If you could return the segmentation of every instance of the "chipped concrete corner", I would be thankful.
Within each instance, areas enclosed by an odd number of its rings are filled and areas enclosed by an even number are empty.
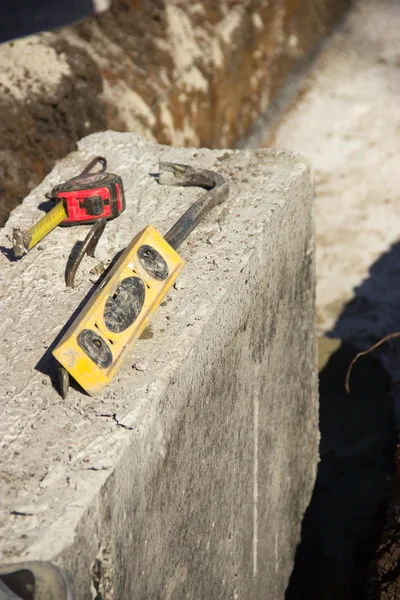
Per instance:
[[[79,143],[79,151],[64,159],[13,213],[1,234],[1,244],[7,247],[11,227],[27,225],[39,216],[38,203],[45,191],[75,173],[94,153],[109,157],[109,168],[123,177],[127,198],[127,210],[107,227],[99,245],[97,258],[85,257],[76,290],[64,287],[64,267],[77,232],[66,228],[55,230],[19,262],[9,262],[4,254],[0,255],[4,313],[0,361],[3,375],[0,424],[2,448],[1,560],[51,559],[66,568],[75,583],[77,600],[91,599],[210,598],[283,599],[300,536],[301,521],[313,489],[318,459],[318,412],[314,309],[314,266],[313,187],[307,162],[296,154],[275,150],[243,151],[209,151],[158,146],[132,134],[109,132],[90,136]],[[155,172],[159,159],[216,170],[230,179],[231,193],[226,203],[212,211],[179,251],[187,262],[177,285],[154,316],[150,332],[139,341],[111,385],[93,399],[73,390],[64,401],[50,384],[54,366],[49,357],[52,341],[91,288],[88,278],[94,264],[116,254],[149,221],[163,233],[202,190],[159,186],[149,174]]]
[[[0,46],[0,157],[5,169],[1,177],[2,201],[0,208],[0,224],[4,223],[9,212],[50,169],[57,160],[73,150],[78,139],[95,131],[110,129],[121,131],[130,130],[151,140],[173,145],[217,147],[234,146],[269,106],[289,70],[307,57],[312,48],[330,31],[351,0],[250,0],[242,3],[231,0],[220,0],[212,5],[184,0],[156,0],[128,3],[124,0],[114,0],[110,12],[74,26],[16,41]]]

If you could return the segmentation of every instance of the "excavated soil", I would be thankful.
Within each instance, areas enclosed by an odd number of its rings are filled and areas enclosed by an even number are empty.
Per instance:
[[[386,524],[380,540],[376,556],[371,565],[372,591],[372,600],[398,600],[400,597],[400,444],[396,446],[395,461],[396,465],[395,474],[391,483],[391,493],[387,515]]]
[[[302,63],[333,28],[348,7],[351,0],[249,0],[244,4],[235,0],[221,0],[213,3],[182,0],[152,0],[143,3],[114,0],[109,12],[76,25],[0,45],[0,226],[5,222],[9,213],[51,169],[56,161],[75,149],[77,140],[86,135],[100,130],[132,131],[157,142],[180,146],[231,147],[247,133],[259,115],[265,111],[291,69]]]
[[[320,397],[321,461],[313,498],[303,523],[303,541],[299,549],[287,600],[392,600],[400,598],[400,453],[397,445],[400,422],[400,341],[396,340],[359,359],[354,368],[351,380],[352,395],[344,394],[344,383],[347,366],[356,353],[367,348],[384,336],[400,330],[400,174],[398,166],[400,119],[400,3],[396,0],[358,0],[343,25],[330,39],[286,114],[265,131],[266,144],[296,151],[308,157],[314,169],[316,189],[317,322],[320,338]]]
[[[2,85],[0,96],[0,131],[1,135],[0,152],[0,225],[4,224],[9,214],[33,188],[39,184],[43,178],[52,168],[57,160],[76,149],[76,141],[85,135],[105,128],[106,124],[105,114],[96,98],[102,89],[101,77],[91,57],[83,50],[49,34],[49,48],[42,60],[50,62],[50,68],[54,68],[59,56],[63,56],[67,74],[61,73],[56,83],[44,81],[40,82],[30,65],[28,58],[31,47],[35,50],[34,37],[19,42],[25,55],[25,65],[8,72],[8,86]],[[18,87],[22,75],[24,79],[24,88],[30,90],[30,95],[26,98],[11,93],[12,88]],[[68,73],[74,73],[73,80]],[[11,53],[14,46],[10,43]]]

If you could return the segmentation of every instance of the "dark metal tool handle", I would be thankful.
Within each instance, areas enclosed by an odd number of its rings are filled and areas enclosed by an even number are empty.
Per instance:
[[[96,156],[89,162],[80,174],[71,179],[74,180],[90,175],[101,173],[105,171],[107,167],[107,161],[105,157],[100,156]],[[49,200],[54,200],[52,192],[47,192],[44,196]],[[100,164],[100,168],[97,171],[93,172],[92,171],[96,164]]]
[[[96,156],[89,162],[83,170],[76,178],[86,176],[91,174],[95,174],[104,172],[106,170],[107,166],[107,161],[105,157],[100,156]],[[100,169],[99,169],[93,173],[92,172],[92,171],[96,164],[100,163]]]
[[[78,253],[67,265],[65,277],[67,287],[75,288],[75,276],[78,268],[85,254],[94,257],[94,253],[98,242],[105,228],[107,223],[106,219],[99,219],[94,223],[82,244]]]
[[[224,201],[229,196],[229,183],[223,176],[215,172],[203,169],[196,169],[190,166],[167,162],[159,162],[160,171],[158,180],[161,185],[202,187],[208,191],[187,210],[167,233],[164,237],[173,249],[177,249],[193,230],[204,216],[213,208]]]

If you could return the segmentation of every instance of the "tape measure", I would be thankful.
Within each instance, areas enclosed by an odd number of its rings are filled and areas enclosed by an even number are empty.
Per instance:
[[[59,378],[62,396],[66,397],[70,374],[88,394],[95,395],[111,381],[126,356],[147,325],[151,316],[159,305],[183,268],[184,261],[175,250],[207,212],[226,198],[229,192],[229,185],[221,175],[205,170],[196,170],[188,166],[171,163],[160,163],[159,183],[170,185],[194,185],[204,187],[209,191],[190,207],[164,237],[154,227],[150,225],[134,238],[119,258],[81,313],[76,318],[52,353],[59,363]]]
[[[81,224],[92,224],[101,219],[110,220],[120,215],[125,209],[125,199],[122,180],[118,175],[105,172],[106,164],[106,159],[102,157],[95,157],[79,175],[61,184],[56,185],[48,196],[56,202],[56,206],[28,230],[22,231],[17,228],[13,230],[13,247],[15,256],[20,257],[24,255],[53,230],[57,225],[70,226]],[[101,164],[101,169],[94,173],[90,172],[97,163]]]

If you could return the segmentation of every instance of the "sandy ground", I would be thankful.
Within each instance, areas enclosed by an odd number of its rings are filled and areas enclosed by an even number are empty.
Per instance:
[[[319,334],[329,333],[340,339],[345,335],[361,348],[383,335],[400,329],[400,162],[400,3],[396,0],[360,0],[342,27],[327,44],[314,69],[302,86],[300,98],[272,132],[266,144],[294,150],[308,157],[314,167],[317,194],[316,211],[317,245],[317,294]],[[398,356],[385,354],[384,362],[399,383]],[[352,301],[353,305],[348,317],[343,320],[343,312]]]
[[[398,341],[359,361],[355,367],[351,382],[355,393],[349,396],[342,392],[347,364],[358,350],[364,349],[388,333],[400,330],[400,2],[396,0],[360,0],[355,5],[343,25],[325,45],[318,59],[283,117],[265,130],[264,145],[294,150],[308,157],[314,168],[316,187],[317,277],[317,312],[319,337],[321,460],[314,496],[303,524],[303,543],[298,550],[296,566],[286,600],[352,600],[368,598],[398,599],[397,574],[386,576],[384,593],[373,574],[374,556],[382,538],[381,533],[389,500],[390,477],[395,471],[393,450],[400,423],[400,345]],[[397,495],[391,501],[399,504]]]

